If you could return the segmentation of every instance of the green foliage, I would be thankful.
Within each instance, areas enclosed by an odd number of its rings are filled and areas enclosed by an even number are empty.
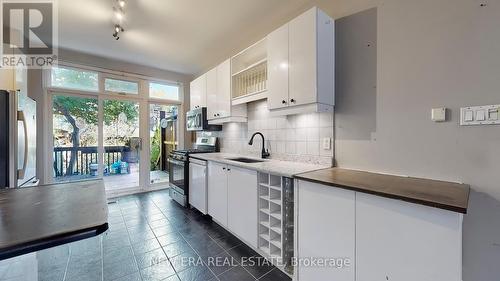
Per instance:
[[[74,69],[54,67],[52,70],[52,80],[51,84],[56,87],[76,89],[82,90],[97,91],[98,89],[98,75],[96,72],[77,70]]]
[[[53,100],[54,104],[53,110],[54,114],[66,115],[67,113],[75,118],[82,118],[86,123],[91,124],[96,124],[98,120],[97,119],[98,104],[96,99],[90,98],[81,98],[62,96],[53,96]],[[65,109],[66,112],[63,112]]]
[[[105,125],[111,125],[111,123],[115,122],[120,114],[123,113],[125,114],[128,123],[134,123],[137,121],[139,114],[139,109],[137,103],[133,102],[113,100],[106,100],[104,103],[104,121]]]
[[[112,79],[106,79],[105,82],[105,87],[106,91],[110,91],[122,93],[138,94],[139,89],[138,88],[138,84],[139,83],[120,80]]]
[[[161,131],[160,127],[156,127],[155,130],[153,138],[151,138],[151,145],[150,170],[152,171],[159,170],[159,162],[161,154]]]
[[[89,124],[95,124],[99,121],[97,119],[98,105],[97,100],[92,98],[84,98],[64,96],[54,96],[53,101],[55,105],[53,109],[54,114],[66,115],[62,110],[66,110],[72,117],[82,119]],[[137,104],[133,102],[110,100],[106,100],[104,104],[104,121],[106,125],[109,125],[117,120],[120,113],[124,113],[129,123],[134,123],[137,119],[139,115],[139,110]]]

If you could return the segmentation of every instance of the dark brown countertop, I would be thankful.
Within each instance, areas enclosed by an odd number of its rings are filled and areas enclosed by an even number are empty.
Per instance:
[[[106,196],[102,180],[41,186],[29,188],[0,190],[0,260],[87,238],[101,234],[108,229],[108,213]]]
[[[440,181],[416,178],[395,176],[337,168],[331,168],[299,174],[294,177],[298,179],[352,190],[405,201],[452,211],[466,214],[470,189],[469,185]]]

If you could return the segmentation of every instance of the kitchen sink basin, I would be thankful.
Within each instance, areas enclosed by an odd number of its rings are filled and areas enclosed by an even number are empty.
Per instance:
[[[239,158],[227,158],[228,160],[240,162],[247,163],[256,163],[265,162],[262,160],[254,159],[242,157],[237,157]]]

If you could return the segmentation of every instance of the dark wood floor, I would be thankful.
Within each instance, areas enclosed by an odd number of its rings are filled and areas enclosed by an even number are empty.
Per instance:
[[[49,249],[36,253],[36,272],[39,280],[56,281],[139,280],[198,281],[219,280],[224,281],[267,280],[278,281],[291,279],[276,268],[266,262],[255,252],[222,228],[196,211],[184,209],[170,199],[165,190],[115,199],[116,203],[109,205],[109,216],[110,228],[107,233],[101,236]],[[13,259],[0,262],[0,280],[26,280],[25,276],[29,271],[23,256]]]

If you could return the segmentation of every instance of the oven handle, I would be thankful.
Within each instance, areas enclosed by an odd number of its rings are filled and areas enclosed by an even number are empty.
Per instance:
[[[176,160],[169,158],[168,158],[167,162],[168,160],[168,162],[173,164],[180,165],[184,166],[185,164],[185,162]]]

